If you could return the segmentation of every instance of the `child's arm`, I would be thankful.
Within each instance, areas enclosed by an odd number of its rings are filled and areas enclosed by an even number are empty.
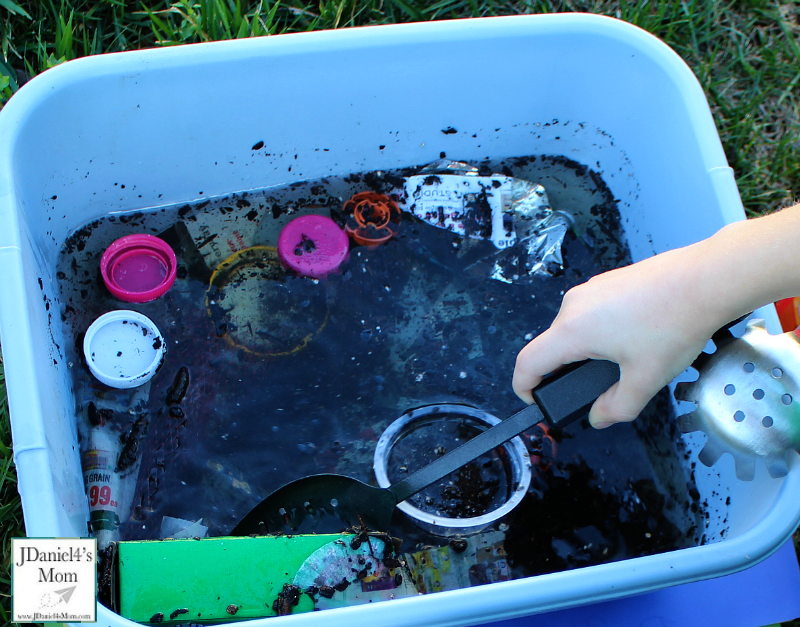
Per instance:
[[[529,343],[518,355],[513,380],[513,389],[525,402],[532,403],[531,389],[538,385],[544,375],[565,364],[589,358],[612,360],[620,365],[622,379],[596,401],[590,413],[590,423],[597,428],[635,419],[650,399],[694,360],[717,328],[764,304],[800,294],[800,204],[768,216],[729,224],[708,239],[599,275],[567,292],[552,326]]]

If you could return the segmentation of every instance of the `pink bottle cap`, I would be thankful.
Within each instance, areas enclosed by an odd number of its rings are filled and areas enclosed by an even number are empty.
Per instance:
[[[176,277],[177,265],[175,253],[167,243],[155,236],[144,234],[135,234],[119,238],[107,248],[101,259],[101,273],[106,286],[113,296],[126,302],[143,303],[157,299],[167,292],[173,284]]]
[[[348,257],[349,241],[347,234],[330,218],[318,215],[306,215],[294,219],[283,228],[278,239],[278,257],[284,265],[299,274],[315,278],[323,278],[339,269]]]

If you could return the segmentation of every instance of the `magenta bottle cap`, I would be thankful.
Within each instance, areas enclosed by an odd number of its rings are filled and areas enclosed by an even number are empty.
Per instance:
[[[113,296],[126,302],[143,303],[157,299],[167,292],[173,284],[176,276],[177,264],[175,253],[167,243],[155,236],[144,234],[135,234],[119,238],[107,248],[101,259],[101,273],[106,286]]]
[[[349,241],[347,234],[330,218],[318,215],[306,215],[294,219],[283,228],[278,239],[278,257],[284,265],[299,274],[315,278],[323,278],[339,269],[348,257]]]

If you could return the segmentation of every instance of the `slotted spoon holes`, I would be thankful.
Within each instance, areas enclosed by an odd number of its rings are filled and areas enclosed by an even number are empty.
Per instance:
[[[765,396],[764,390],[760,388],[756,388],[752,393],[753,398],[756,400],[762,400]],[[736,392],[736,387],[732,384],[727,384],[723,389],[724,393],[728,396],[733,396]],[[784,394],[782,398],[783,405],[789,405],[792,401],[792,397],[788,394]]]
[[[738,410],[733,413],[733,418],[736,422],[740,423],[744,421],[746,417],[745,411]],[[761,418],[761,425],[766,428],[772,427],[774,423],[774,419],[768,415]]]
[[[767,395],[764,389],[760,388],[755,388],[752,392],[752,398],[757,401],[763,400]],[[728,383],[723,387],[723,391],[726,396],[734,396],[738,390],[733,383]],[[732,415],[733,419],[738,423],[744,422],[747,415],[744,410],[738,409]],[[780,401],[784,406],[788,406],[792,404],[794,399],[791,393],[783,393],[780,397]],[[774,417],[766,415],[760,419],[761,425],[765,428],[771,428],[774,424]],[[774,379],[780,379],[784,373],[782,369],[778,367],[774,367],[770,372]],[[751,373],[755,371],[755,366],[753,362],[745,362],[742,366],[744,372]]]

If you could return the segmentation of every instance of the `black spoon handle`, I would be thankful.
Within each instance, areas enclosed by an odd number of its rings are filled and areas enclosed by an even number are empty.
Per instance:
[[[480,434],[389,488],[393,492],[399,503],[446,476],[473,460],[501,445],[543,420],[552,428],[562,428],[586,414],[594,400],[620,379],[619,366],[612,362],[601,360],[586,360],[563,368],[543,381],[533,392],[535,404],[531,405]]]

